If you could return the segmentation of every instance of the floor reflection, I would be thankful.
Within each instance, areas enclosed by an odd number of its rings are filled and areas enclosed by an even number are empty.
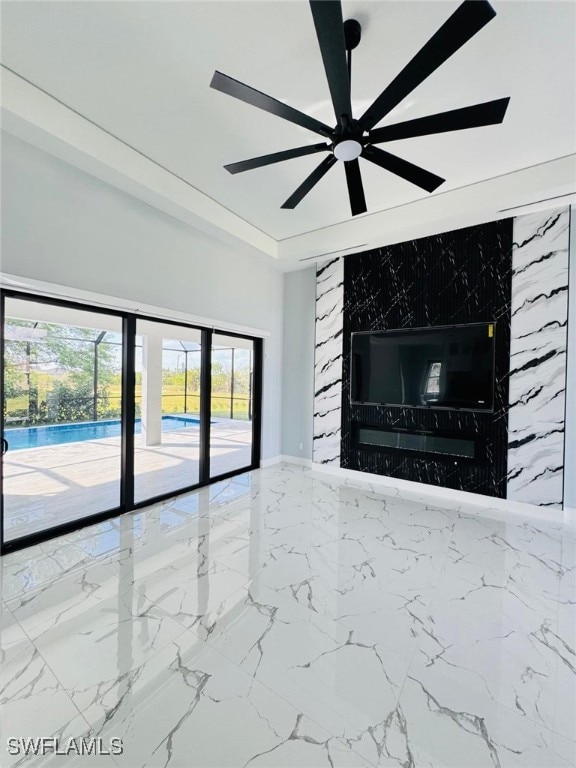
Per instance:
[[[85,734],[123,738],[125,753],[113,759],[118,766],[309,766],[568,766],[574,764],[575,677],[576,533],[557,518],[528,519],[474,506],[452,506],[425,497],[408,499],[341,482],[301,467],[280,465],[225,481],[2,558],[1,693],[2,739],[9,735]],[[111,765],[92,755],[83,765]],[[31,759],[21,764],[53,765]]]

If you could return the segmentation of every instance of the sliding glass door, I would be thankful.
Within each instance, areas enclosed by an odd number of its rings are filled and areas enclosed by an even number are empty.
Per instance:
[[[196,485],[200,482],[201,352],[202,348],[202,333],[199,329],[138,319],[136,327],[134,477],[134,502],[138,503]]]
[[[213,480],[259,466],[261,378],[261,340],[186,325],[17,293],[1,291],[1,371],[2,429],[0,543],[1,552],[20,548],[155,501],[207,484]]]
[[[113,315],[69,308],[36,300],[5,298],[3,377],[4,454],[3,458],[4,538],[7,542],[118,507],[120,503],[122,381],[122,318]]]
[[[254,342],[250,339],[213,333],[212,338],[211,361],[210,473],[210,477],[214,478],[242,468],[250,467],[252,463],[254,400]]]

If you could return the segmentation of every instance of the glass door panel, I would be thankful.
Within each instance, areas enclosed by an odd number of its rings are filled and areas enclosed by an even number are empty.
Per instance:
[[[3,376],[4,385],[3,434],[8,449],[3,458],[4,542],[13,540],[118,507],[120,503],[122,382],[122,320],[117,316],[33,300],[5,297]]]
[[[253,342],[249,339],[222,335],[214,333],[212,337],[210,457],[210,477],[216,477],[241,468],[249,467],[252,463],[253,419],[253,369],[254,353]]]
[[[200,409],[201,331],[193,328],[139,319],[136,325],[136,360],[134,474],[134,499],[137,503],[186,488],[199,483],[200,433]]]

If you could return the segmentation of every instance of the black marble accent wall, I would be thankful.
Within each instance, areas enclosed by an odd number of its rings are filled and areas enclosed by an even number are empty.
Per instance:
[[[504,498],[506,494],[508,382],[510,351],[510,307],[513,243],[512,218],[380,248],[344,258],[344,296],[341,467]],[[495,371],[496,375],[494,413],[489,413],[373,406],[351,406],[350,401],[350,338],[352,332],[421,327],[496,321]],[[354,439],[354,423],[363,425],[414,430],[432,430],[464,436],[469,433],[479,436],[483,447],[480,458],[473,461],[387,450],[359,449]]]

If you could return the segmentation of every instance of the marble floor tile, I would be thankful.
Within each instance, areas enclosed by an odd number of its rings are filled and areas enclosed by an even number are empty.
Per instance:
[[[446,766],[446,768],[493,768],[567,768],[574,765],[576,757],[576,743],[528,719],[520,712],[492,704],[482,712],[483,704],[480,700],[470,707],[463,706],[458,692],[445,685],[429,685],[418,678],[416,674],[409,673],[396,714],[397,723],[401,721],[406,750],[410,749],[414,765]],[[384,745],[388,739],[383,735]]]
[[[66,738],[73,733],[86,731],[88,726],[76,707],[36,646],[32,642],[3,603],[0,609],[0,741],[3,766],[28,765],[42,765],[43,758],[32,753],[27,756],[20,751],[13,755],[8,748],[8,739],[25,739],[31,737],[55,737]]]
[[[17,620],[32,639],[63,620],[78,613],[83,614],[98,607],[103,601],[118,594],[119,586],[119,559],[103,561],[83,562],[74,567],[64,569],[52,580],[42,581],[32,589],[27,589],[15,596],[7,595],[6,604]]]
[[[466,558],[446,565],[436,586],[430,608],[432,614],[453,612],[474,615],[491,624],[502,624],[508,627],[521,629],[538,627],[545,619],[555,630],[558,621],[559,607],[556,580],[531,587],[530,567],[504,555],[493,557],[478,558],[478,562],[471,562]]]
[[[181,635],[185,628],[156,606],[140,596],[135,596],[134,602],[107,600],[83,613],[78,612],[50,627],[35,638],[35,644],[80,712],[86,711],[106,687],[113,686],[122,670],[141,664]]]
[[[188,631],[141,667],[135,666],[113,691],[108,691],[98,706],[86,713],[93,725],[93,732],[106,739],[113,734],[123,740],[124,754],[115,758],[119,766],[171,766],[185,768],[207,768],[211,766],[362,766],[361,757],[266,687]]]
[[[242,574],[223,564],[195,552],[176,558],[172,562],[152,571],[147,570],[145,575],[139,576],[136,572],[134,580],[134,588],[136,592],[161,609],[168,616],[174,619],[184,627],[191,628],[200,621],[205,614],[217,610],[220,605],[233,595],[248,581]]]
[[[436,614],[432,631],[422,639],[409,672],[429,690],[437,688],[450,691],[451,695],[458,698],[459,708],[486,717],[496,704],[506,707],[519,716],[571,739],[576,738],[576,676],[574,672],[576,658],[564,638],[549,628],[546,622],[531,631],[522,631],[486,622],[473,616],[444,617]]]
[[[3,557],[0,562],[0,765],[38,768],[125,768],[286,766],[292,768],[391,766],[397,768],[566,768],[576,763],[576,530],[553,514],[520,516],[477,504],[445,504],[422,493],[402,493],[358,481],[344,481],[294,465],[284,464],[252,472]],[[9,755],[6,738],[52,737],[67,741],[122,739],[123,754]]]
[[[353,630],[344,628],[315,612],[310,611],[266,588],[250,589],[233,612],[223,614],[211,628],[208,643],[219,650],[250,675],[274,690],[298,709],[305,712],[331,732],[344,736],[352,728],[353,732],[369,725],[384,710],[392,709],[398,698],[410,660],[408,656],[393,651]]]
[[[62,537],[15,552],[4,558],[4,564],[1,572],[3,597],[6,601],[40,591],[44,585],[49,585],[71,573],[94,566],[108,558],[117,556],[120,543],[120,527],[118,518],[85,528]]]

